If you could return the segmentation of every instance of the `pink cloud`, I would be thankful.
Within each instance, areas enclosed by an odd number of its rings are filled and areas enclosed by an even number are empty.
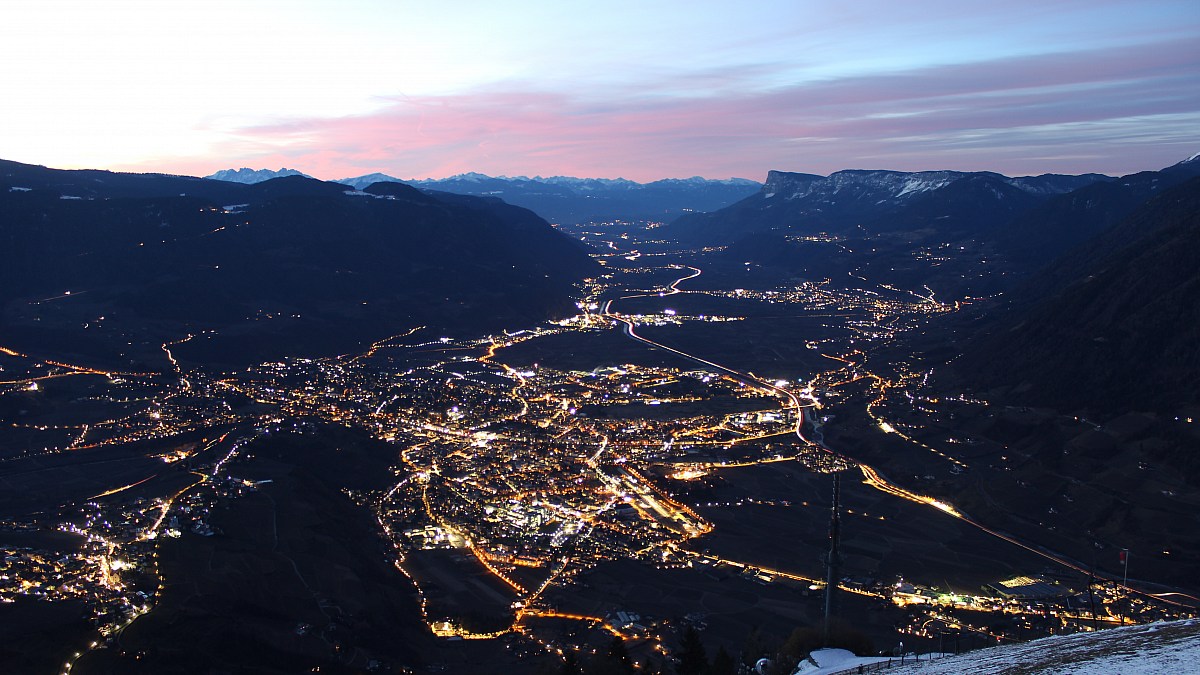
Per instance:
[[[1200,119],[1200,55],[1190,43],[1175,43],[939,66],[905,72],[807,82],[763,92],[738,89],[736,72],[723,71],[701,79],[719,90],[680,96],[681,82],[669,81],[649,90],[614,92],[607,99],[592,92],[487,90],[451,96],[395,99],[373,114],[353,117],[299,120],[244,130],[219,151],[216,169],[241,162],[262,166],[292,166],[327,179],[380,171],[403,178],[438,177],[469,171],[497,174],[606,176],[648,180],[671,176],[761,177],[771,168],[824,173],[847,167],[911,169],[989,169],[1013,173],[1104,171],[1118,173],[1163,166],[1194,153]]]

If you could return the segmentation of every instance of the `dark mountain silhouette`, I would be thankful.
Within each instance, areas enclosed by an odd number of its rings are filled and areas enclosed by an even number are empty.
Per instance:
[[[774,172],[773,188],[803,195],[793,201],[811,201],[806,222],[824,224],[814,231],[785,224],[793,222],[788,215],[779,226],[766,224],[777,216],[746,199],[743,214],[766,229],[751,227],[720,256],[735,266],[746,262],[766,268],[764,274],[782,274],[809,280],[831,279],[838,283],[858,284],[862,280],[914,288],[930,285],[946,296],[988,296],[1008,287],[1012,280],[996,265],[979,265],[980,260],[998,261],[997,239],[1009,221],[1045,200],[1045,195],[1016,187],[1015,180],[991,173],[957,174],[950,172],[903,174],[896,172],[841,172],[834,177],[843,185],[830,192],[819,185],[825,178],[803,175],[780,176]],[[852,227],[837,225],[852,216],[857,219]],[[719,220],[697,222],[719,225]]]
[[[248,202],[257,204],[269,200],[284,197],[295,197],[300,196],[333,198],[345,195],[347,191],[345,186],[335,183],[325,182],[297,175],[275,178],[249,185],[245,191],[245,198]]]
[[[1043,201],[1043,193],[1025,191],[997,174],[980,173],[966,175],[938,189],[929,191],[914,197],[901,207],[866,223],[865,230],[873,232],[933,230],[939,237],[990,239],[996,229]]]
[[[853,284],[859,279],[908,287],[930,285],[943,296],[986,296],[1009,291],[1057,257],[1087,242],[1094,242],[1085,254],[1096,260],[1141,236],[1128,226],[1100,236],[1156,194],[1200,174],[1200,160],[1193,158],[1162,170],[1111,179],[1097,174],[1009,178],[996,173],[845,171],[827,177],[771,171],[762,192],[718,212],[684,217],[663,228],[667,235],[695,245],[729,244],[721,259],[733,265],[748,263],[765,268],[760,275],[781,274],[812,280],[828,279]],[[1020,298],[1040,298],[1043,290],[1063,281],[1066,268],[1061,263],[1037,275],[1030,294],[1017,293],[1007,300],[1018,305]]]
[[[552,222],[566,224],[620,220],[668,220],[685,213],[717,210],[753,193],[761,186],[756,182],[744,179],[713,180],[696,177],[681,179],[666,179],[645,183],[622,179],[600,179],[559,176],[549,177],[494,177],[472,172],[442,179],[404,180],[380,173],[340,179],[337,183],[361,190],[375,184],[407,184],[426,191],[499,198],[511,204],[530,209]],[[244,169],[218,171],[206,178],[252,184],[290,175],[305,175],[293,169],[257,170]]]
[[[1158,171],[1139,172],[1108,181],[1099,181],[1065,194],[1056,195],[1010,221],[998,235],[998,245],[1017,259],[1036,265],[1044,264],[1097,235],[1126,218],[1152,196],[1200,174],[1200,161],[1194,158]],[[1107,236],[1102,240],[1108,253],[1132,240]]]
[[[946,493],[951,501],[983,522],[1087,561],[1101,545],[1139,550],[1145,576],[1187,586],[1197,577],[1200,543],[1189,498],[1200,484],[1200,390],[1194,385],[1200,375],[1200,253],[1194,245],[1200,235],[1200,181],[1198,177],[1156,193],[1126,216],[1024,281],[997,304],[979,305],[980,312],[951,317],[943,332],[911,337],[908,348],[925,349],[933,389],[942,393],[972,392],[990,405],[960,410],[955,425],[987,450],[975,458],[967,481]],[[1103,221],[1118,201],[1095,197],[1090,210]],[[1129,189],[1102,193],[1128,199]]]
[[[1096,174],[1077,176],[1052,175],[1012,178],[989,172],[968,173],[951,171],[912,172],[845,170],[827,176],[771,171],[761,191],[724,209],[710,213],[686,215],[670,223],[664,232],[689,243],[728,244],[750,233],[774,230],[798,234],[828,233],[856,234],[903,231],[925,231],[925,237],[978,236],[981,232],[993,229],[1051,196],[1109,178]]]
[[[1150,199],[1128,216],[1030,281],[994,323],[992,329],[969,344],[957,367],[977,382],[1011,391],[1010,397],[1030,404],[1109,412],[1122,409],[1171,411],[1200,403],[1200,395],[1194,384],[1200,373],[1200,252],[1194,244],[1200,237],[1200,178],[1193,178]]]
[[[552,222],[566,224],[618,220],[668,220],[687,212],[719,209],[753,193],[760,187],[758,183],[744,179],[710,180],[697,177],[685,179],[667,179],[646,183],[620,179],[585,179],[569,177],[534,178],[516,177],[494,177],[474,173],[442,179],[408,181],[410,185],[429,191],[499,198],[511,204],[530,209]],[[357,178],[345,179],[339,182],[361,188],[387,178],[380,173]]]
[[[194,177],[149,173],[144,174],[122,173],[100,170],[62,170],[4,160],[0,160],[0,189],[25,188],[50,191],[58,195],[85,199],[108,198],[144,198],[178,196],[200,197],[224,203],[231,203],[244,193],[246,186],[224,181],[214,181]]]
[[[0,286],[5,289],[2,319],[6,338],[24,344],[61,344],[73,351],[116,352],[128,360],[163,340],[214,329],[182,350],[194,357],[228,364],[279,355],[351,350],[359,344],[423,324],[440,330],[487,331],[573,312],[572,284],[595,265],[577,243],[553,230],[533,213],[495,200],[458,196],[439,198],[405,187],[378,188],[372,193],[351,193],[346,186],[292,175],[250,185],[169,176],[57,171],[6,162],[0,181]],[[94,187],[83,200],[78,198],[81,184]]]

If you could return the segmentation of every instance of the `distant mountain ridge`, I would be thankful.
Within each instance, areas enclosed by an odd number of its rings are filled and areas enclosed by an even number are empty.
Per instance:
[[[472,171],[441,179],[403,180],[380,172],[335,181],[361,190],[380,182],[403,183],[424,190],[475,196],[498,197],[511,204],[530,209],[552,222],[571,224],[593,221],[628,220],[668,220],[685,213],[719,209],[756,192],[760,186],[756,181],[740,178],[714,180],[697,176],[640,183],[626,179],[582,178],[566,176],[536,177],[495,177]],[[208,178],[250,183],[291,174],[265,170],[239,169],[217,172]]]
[[[1051,196],[1066,193],[1096,183],[1114,179],[1097,173],[1074,176],[1050,174],[1012,178],[992,172],[930,171],[911,172],[848,169],[825,176],[770,170],[761,191],[714,213],[690,214],[671,222],[665,232],[688,243],[728,244],[750,233],[777,230],[804,232],[845,232],[861,226],[870,231],[894,230],[917,224],[935,224],[940,229],[967,229],[978,224],[980,217],[993,226],[1004,214],[1013,214]]]
[[[501,182],[514,184],[531,183],[565,186],[575,189],[586,190],[621,188],[632,190],[639,190],[654,186],[696,186],[719,185],[753,187],[757,189],[761,184],[753,180],[741,178],[717,179],[708,179],[700,176],[662,179],[648,183],[642,183],[622,178],[583,178],[567,176],[534,177],[520,176],[491,176],[474,171],[439,179],[401,179],[382,173],[373,173],[335,181],[361,189],[375,182],[400,182],[416,186],[440,187],[449,184]]]
[[[744,179],[711,180],[698,177],[683,179],[665,179],[643,184],[624,179],[601,179],[558,176],[546,178],[538,177],[495,178],[479,174],[464,174],[446,179],[415,181],[411,184],[424,189],[481,196],[496,196],[510,203],[531,209],[552,222],[570,224],[596,221],[633,220],[666,221],[685,213],[719,209],[756,192],[761,187],[758,183]]]
[[[263,182],[275,178],[290,176],[301,176],[307,178],[313,178],[295,169],[283,168],[277,170],[240,168],[238,169],[224,169],[204,177],[208,179],[228,181],[249,184]]]
[[[847,190],[855,190],[856,195],[884,200],[899,200],[922,193],[941,189],[958,180],[970,177],[991,178],[1033,194],[1056,194],[1070,191],[1094,182],[1112,180],[1109,176],[1098,174],[1071,175],[1049,174],[1011,178],[995,172],[928,171],[910,172],[875,170],[847,169],[825,176],[777,171],[770,171],[763,187],[764,198],[779,196],[789,200],[812,196],[831,202],[836,201],[835,197]]]
[[[1144,171],[1105,181],[1098,181],[1072,191],[1052,196],[1006,224],[1002,231],[997,234],[997,243],[1012,254],[1033,264],[1042,264],[1093,238],[1126,218],[1149,199],[1200,174],[1200,154],[1157,171]],[[1105,239],[1109,243],[1115,243],[1114,239]]]
[[[365,188],[375,183],[384,182],[391,182],[409,184],[413,183],[410,181],[405,181],[395,177],[382,173],[377,172],[355,177],[336,180],[335,182],[350,186],[360,190]]]

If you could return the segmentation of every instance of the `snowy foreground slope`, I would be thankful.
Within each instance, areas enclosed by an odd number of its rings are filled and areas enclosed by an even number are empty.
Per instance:
[[[794,671],[794,675],[852,675],[856,673],[885,673],[889,675],[1043,675],[1171,675],[1200,672],[1200,618],[1185,621],[1165,622],[1046,638],[1025,643],[978,650],[955,656],[928,655],[908,656],[903,666],[897,658],[877,657],[859,657],[840,649],[817,650]]]
[[[888,670],[888,674],[939,675],[957,675],[961,673],[1007,675],[1034,674],[1097,674],[1114,675],[1199,673],[1200,669],[1200,619],[1157,623],[1040,639],[1028,643],[992,648]]]

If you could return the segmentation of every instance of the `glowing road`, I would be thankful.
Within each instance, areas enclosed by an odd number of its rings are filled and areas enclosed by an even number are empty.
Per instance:
[[[606,301],[601,314],[611,320],[623,324],[623,334],[634,340],[716,369],[751,387],[787,399],[787,407],[796,410],[795,435],[804,443],[819,447],[860,470],[864,477],[864,483],[887,494],[930,507],[972,526],[985,533],[1014,545],[1074,571],[1118,584],[1128,592],[1155,598],[1173,604],[1188,606],[1165,597],[1178,595],[1200,603],[1198,598],[1182,593],[1168,593],[1150,594],[1128,586],[1115,576],[1101,574],[1067,557],[1018,540],[1012,536],[985,526],[946,502],[912,492],[890,482],[872,467],[834,451],[823,443],[810,440],[803,435],[803,405],[794,393],[748,374],[646,338],[638,334],[633,319],[615,312],[613,306],[615,300],[646,296],[643,294],[624,296]],[[678,287],[679,283],[700,275],[700,269],[688,266],[693,273],[673,281],[660,296],[682,292]]]

